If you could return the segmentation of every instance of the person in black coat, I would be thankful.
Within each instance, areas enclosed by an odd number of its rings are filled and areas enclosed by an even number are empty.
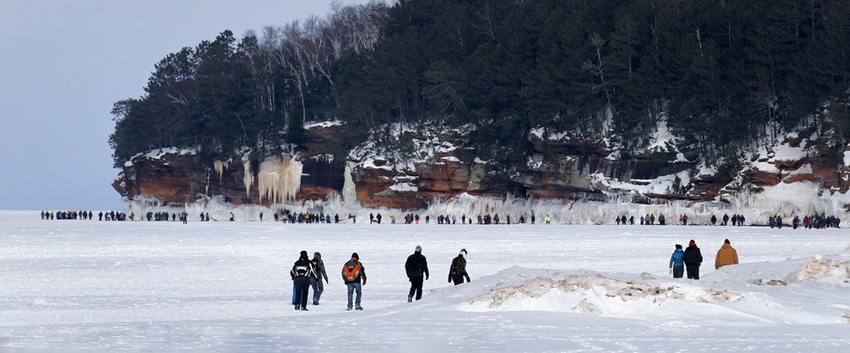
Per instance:
[[[415,294],[416,295],[415,299],[420,300],[422,295],[423,277],[423,274],[426,281],[429,277],[429,272],[426,257],[421,254],[422,248],[417,244],[414,254],[410,255],[407,260],[405,266],[406,273],[411,283],[411,287],[409,293],[408,302],[411,302]]]
[[[467,255],[467,251],[465,249],[461,249],[459,255],[453,259],[450,268],[448,279],[449,283],[454,282],[454,285],[458,285],[464,283],[464,278],[467,283],[471,281],[469,276],[466,270],[466,261],[465,256]]]
[[[690,240],[689,245],[685,251],[683,259],[686,267],[687,277],[688,279],[692,279],[699,280],[699,268],[703,260],[700,250],[697,246],[694,240]]]
[[[301,251],[299,259],[294,264],[290,273],[295,287],[295,310],[307,311],[307,305],[309,288],[311,283],[316,277],[314,269],[306,251]]]

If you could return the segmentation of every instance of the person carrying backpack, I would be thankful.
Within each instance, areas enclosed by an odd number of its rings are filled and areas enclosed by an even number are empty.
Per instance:
[[[449,283],[453,282],[455,286],[464,283],[464,278],[468,282],[472,282],[466,271],[466,263],[465,256],[467,255],[467,251],[465,249],[461,249],[459,254],[452,261],[448,278]]]
[[[324,290],[322,282],[322,277],[324,277],[325,282],[329,284],[328,278],[323,261],[319,252],[315,252],[311,264],[316,274],[315,278],[311,279],[311,284],[313,291],[313,305],[319,305],[319,301],[322,294]]]
[[[405,266],[406,273],[411,283],[411,287],[409,293],[408,302],[411,302],[415,293],[416,297],[416,300],[420,300],[422,295],[423,275],[426,281],[429,277],[429,272],[426,257],[421,254],[422,250],[421,246],[417,245],[414,254],[411,254],[407,259]]]
[[[301,251],[299,259],[294,264],[290,273],[295,287],[295,310],[307,311],[307,298],[311,281],[316,276],[306,251]]]
[[[355,291],[356,293],[356,299],[354,303],[356,310],[363,310],[361,304],[362,288],[366,283],[367,278],[365,273],[365,269],[363,265],[359,260],[359,256],[355,251],[352,255],[350,260],[343,265],[342,272],[342,278],[347,287],[347,296],[348,300],[347,307],[347,311],[352,311],[352,298]]]

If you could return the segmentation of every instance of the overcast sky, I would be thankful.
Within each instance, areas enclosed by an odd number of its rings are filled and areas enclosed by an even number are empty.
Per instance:
[[[253,0],[231,1],[209,0],[1,0],[0,5],[0,143],[0,210],[116,209],[121,207],[120,196],[110,186],[119,171],[112,168],[111,150],[106,142],[114,127],[110,112],[114,101],[140,96],[155,63],[168,54],[186,46],[194,46],[204,39],[212,39],[223,30],[229,29],[240,38],[249,29],[259,30],[266,25],[281,25],[294,19],[303,19],[311,14],[324,15],[329,11],[331,0]],[[345,5],[366,0],[342,0]]]

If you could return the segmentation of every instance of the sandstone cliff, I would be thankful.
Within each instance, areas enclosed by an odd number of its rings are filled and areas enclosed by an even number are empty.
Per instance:
[[[219,195],[232,204],[257,204],[268,205],[286,200],[321,200],[333,193],[343,195],[346,181],[346,164],[350,169],[350,179],[358,201],[364,206],[404,209],[421,209],[436,200],[445,200],[463,193],[501,198],[508,194],[522,198],[603,201],[613,198],[639,203],[661,203],[671,200],[700,201],[722,201],[724,196],[745,190],[757,193],[781,184],[810,183],[829,193],[846,193],[850,185],[849,160],[835,165],[828,156],[818,155],[806,146],[807,140],[792,134],[784,136],[773,146],[742,153],[742,160],[734,170],[720,170],[709,166],[697,155],[686,156],[668,141],[658,141],[643,153],[622,158],[603,143],[582,141],[539,131],[528,132],[528,139],[534,150],[526,164],[510,175],[496,172],[472,150],[463,147],[463,131],[424,131],[412,140],[413,150],[406,155],[376,148],[373,141],[349,147],[348,156],[336,157],[327,150],[329,146],[341,146],[337,137],[342,126],[325,124],[307,130],[305,143],[296,150],[291,160],[297,167],[281,166],[282,160],[250,160],[239,155],[204,166],[192,150],[164,149],[138,155],[126,164],[113,186],[123,196],[132,199],[145,195],[154,197],[167,204],[190,203],[200,198]],[[287,172],[301,177],[286,177]]]

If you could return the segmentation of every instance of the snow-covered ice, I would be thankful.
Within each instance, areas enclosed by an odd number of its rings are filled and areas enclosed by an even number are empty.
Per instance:
[[[594,351],[617,352],[742,351],[769,352],[846,352],[850,350],[850,237],[847,230],[798,230],[749,227],[538,225],[413,225],[325,224],[297,225],[268,222],[193,222],[189,224],[144,222],[40,221],[37,212],[0,212],[0,351],[207,352],[577,352]],[[311,306],[309,312],[295,312],[289,304],[292,288],[288,273],[300,250],[321,251],[330,279],[320,306]],[[684,244],[695,238],[705,258],[701,282],[668,278],[667,265],[675,243]],[[363,312],[346,312],[340,268],[353,250],[359,253],[369,279],[363,290]],[[431,271],[423,300],[408,305],[404,261],[417,244],[423,246]],[[447,283],[448,266],[460,248],[467,248],[471,283],[453,287]],[[737,250],[742,264],[713,270],[714,254],[726,237]]]

